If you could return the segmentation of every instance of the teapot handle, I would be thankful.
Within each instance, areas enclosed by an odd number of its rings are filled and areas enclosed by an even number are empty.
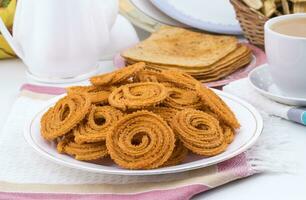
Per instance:
[[[12,35],[11,35],[9,31],[6,27],[3,21],[0,16],[0,34],[1,32],[3,36],[6,40],[10,46],[16,54],[17,56],[23,60],[24,56],[24,55],[22,51],[22,50],[18,44],[14,39]]]

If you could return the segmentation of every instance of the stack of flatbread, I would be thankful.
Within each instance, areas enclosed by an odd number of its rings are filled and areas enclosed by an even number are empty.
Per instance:
[[[247,65],[251,60],[251,51],[246,45],[238,43],[237,38],[230,36],[223,36],[201,33],[181,28],[171,27],[165,26],[153,34],[147,39],[141,42],[135,46],[123,52],[122,55],[128,64],[132,64],[140,61],[145,62],[147,67],[155,70],[172,69],[178,69],[184,71],[203,82],[208,82],[217,80],[222,78]]]

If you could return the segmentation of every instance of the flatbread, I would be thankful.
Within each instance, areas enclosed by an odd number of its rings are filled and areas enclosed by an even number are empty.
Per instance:
[[[192,73],[186,72],[190,75],[204,83],[204,82],[208,82],[217,80],[227,76],[231,74],[237,70],[241,68],[246,66],[251,61],[252,57],[252,56],[250,53],[249,55],[243,58],[238,60],[227,67],[216,71],[209,74],[196,73]],[[145,66],[149,69],[156,70],[163,70],[163,69],[157,68],[147,65]],[[166,68],[164,69],[166,70],[168,69]],[[182,70],[185,72],[187,71]]]
[[[239,69],[245,67],[250,61],[246,59],[246,60],[240,62],[238,66],[237,64],[235,68],[231,68],[227,71],[225,71],[221,74],[219,75],[215,75],[212,77],[208,77],[196,76],[194,77],[203,83],[214,81],[221,79],[233,73]]]
[[[141,42],[135,46],[123,52],[122,55],[124,58],[136,61],[142,61],[148,63],[189,67],[205,66],[209,66],[217,62],[236,49],[238,42],[236,38],[232,36],[225,36],[213,35],[191,31],[186,29],[174,27],[164,26],[161,29],[154,33],[147,39]]]
[[[239,60],[243,59],[246,57],[250,57],[251,53],[250,49],[247,46],[243,45],[239,45],[239,46],[236,50],[225,57],[218,62],[210,66],[204,67],[191,67],[177,66],[165,65],[150,63],[146,63],[146,67],[162,70],[169,69],[177,69],[182,70],[190,74],[199,74],[197,73],[206,74],[211,74],[226,68],[235,66],[235,63],[239,62]],[[128,64],[133,64],[137,62],[138,61],[128,60],[127,61]]]
[[[191,76],[198,77],[207,77],[205,78],[211,77],[209,78],[219,76],[221,75],[221,76],[225,74],[225,73],[228,74],[228,71],[232,71],[233,72],[244,66],[245,66],[250,63],[251,59],[251,56],[244,58],[235,63],[227,68],[225,68],[216,72],[209,74],[204,74],[200,73],[194,74],[190,74]]]

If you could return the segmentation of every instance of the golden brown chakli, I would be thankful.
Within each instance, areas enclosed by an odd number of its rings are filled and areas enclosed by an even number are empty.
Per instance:
[[[67,92],[68,94],[77,93],[85,93],[89,96],[92,103],[106,104],[108,103],[108,97],[112,90],[116,88],[114,87],[108,87],[90,86],[75,86],[67,88]]]
[[[126,82],[127,81],[133,81],[129,79],[133,79],[137,72],[144,68],[145,64],[146,63],[140,62],[135,64],[134,64],[127,68],[123,68],[112,73],[110,73],[102,75],[92,77],[90,80],[93,85],[97,86],[114,85]]]
[[[177,139],[175,145],[175,147],[170,157],[162,166],[171,166],[179,164],[183,162],[186,157],[188,153],[188,150],[178,138]]]
[[[90,112],[89,113],[85,119],[84,122],[80,123],[73,131],[73,133],[75,136],[75,141],[80,144],[85,143],[97,142],[104,141],[106,140],[106,136],[111,132],[113,128],[113,124],[117,122],[119,119],[123,117],[123,113],[119,110],[113,107],[109,106],[97,106],[93,105]]]
[[[166,99],[162,102],[164,106],[176,109],[181,110],[188,108],[194,108],[196,109],[201,108],[202,104],[200,99],[196,92],[192,90],[170,86],[167,86],[168,91],[168,95]]]
[[[172,122],[175,133],[177,133],[180,139],[188,149],[197,154],[205,156],[211,156],[216,155],[221,153],[225,150],[228,145],[222,128],[220,125],[218,120],[212,116],[202,111],[197,110],[193,109],[187,109],[177,113]]]
[[[175,136],[172,130],[160,116],[148,111],[140,111],[127,115],[120,120],[114,128],[113,132],[107,135],[106,145],[112,159],[119,165],[125,168],[134,169],[149,169],[156,168],[164,164],[170,157],[175,146]]]
[[[67,88],[67,96],[62,98],[41,117],[41,134],[47,140],[56,143],[57,151],[83,161],[93,161],[97,163],[103,163],[103,158],[109,155],[112,160],[122,168],[133,169],[151,169],[180,164],[184,161],[188,153],[192,152],[203,156],[213,156],[223,152],[234,139],[236,129],[239,128],[239,123],[230,109],[213,91],[206,87],[189,75],[177,70],[166,70],[156,71],[149,69],[141,62],[107,74],[95,76],[91,80],[94,85],[86,86],[76,86]]]
[[[234,129],[238,128],[241,126],[240,125],[234,114],[231,110],[220,97],[213,92],[213,91],[206,87],[203,87],[201,83],[196,85],[196,90],[204,105],[208,107],[219,119],[227,125]]]
[[[122,110],[133,109],[139,109],[151,107],[160,104],[167,96],[167,91],[164,85],[159,83],[151,82],[147,82],[143,83],[135,83],[124,85],[116,89],[110,94],[109,99],[109,104],[113,106]]]
[[[91,105],[89,96],[84,93],[76,94],[74,93],[63,98],[58,101],[55,106],[49,109],[43,116],[41,120],[41,132],[43,137],[47,140],[53,140],[59,137],[64,135],[74,128],[79,122],[81,122],[89,110]]]
[[[75,159],[80,160],[89,160],[87,161],[93,160],[100,159],[108,155],[108,152],[106,147],[105,142],[97,142],[93,143],[79,144],[74,141],[74,137],[73,135],[69,135],[59,140],[57,147],[57,151],[61,153],[65,153],[75,157]]]

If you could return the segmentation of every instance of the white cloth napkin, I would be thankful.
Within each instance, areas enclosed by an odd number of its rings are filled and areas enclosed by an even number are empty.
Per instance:
[[[247,78],[245,78],[233,82],[229,84],[223,88],[224,91],[235,95],[245,100],[250,103],[254,106],[259,110],[273,116],[276,116],[281,118],[299,123],[305,125],[305,120],[303,120],[303,116],[305,116],[305,109],[299,108],[297,108],[276,102],[269,99],[260,94],[252,88]]]

